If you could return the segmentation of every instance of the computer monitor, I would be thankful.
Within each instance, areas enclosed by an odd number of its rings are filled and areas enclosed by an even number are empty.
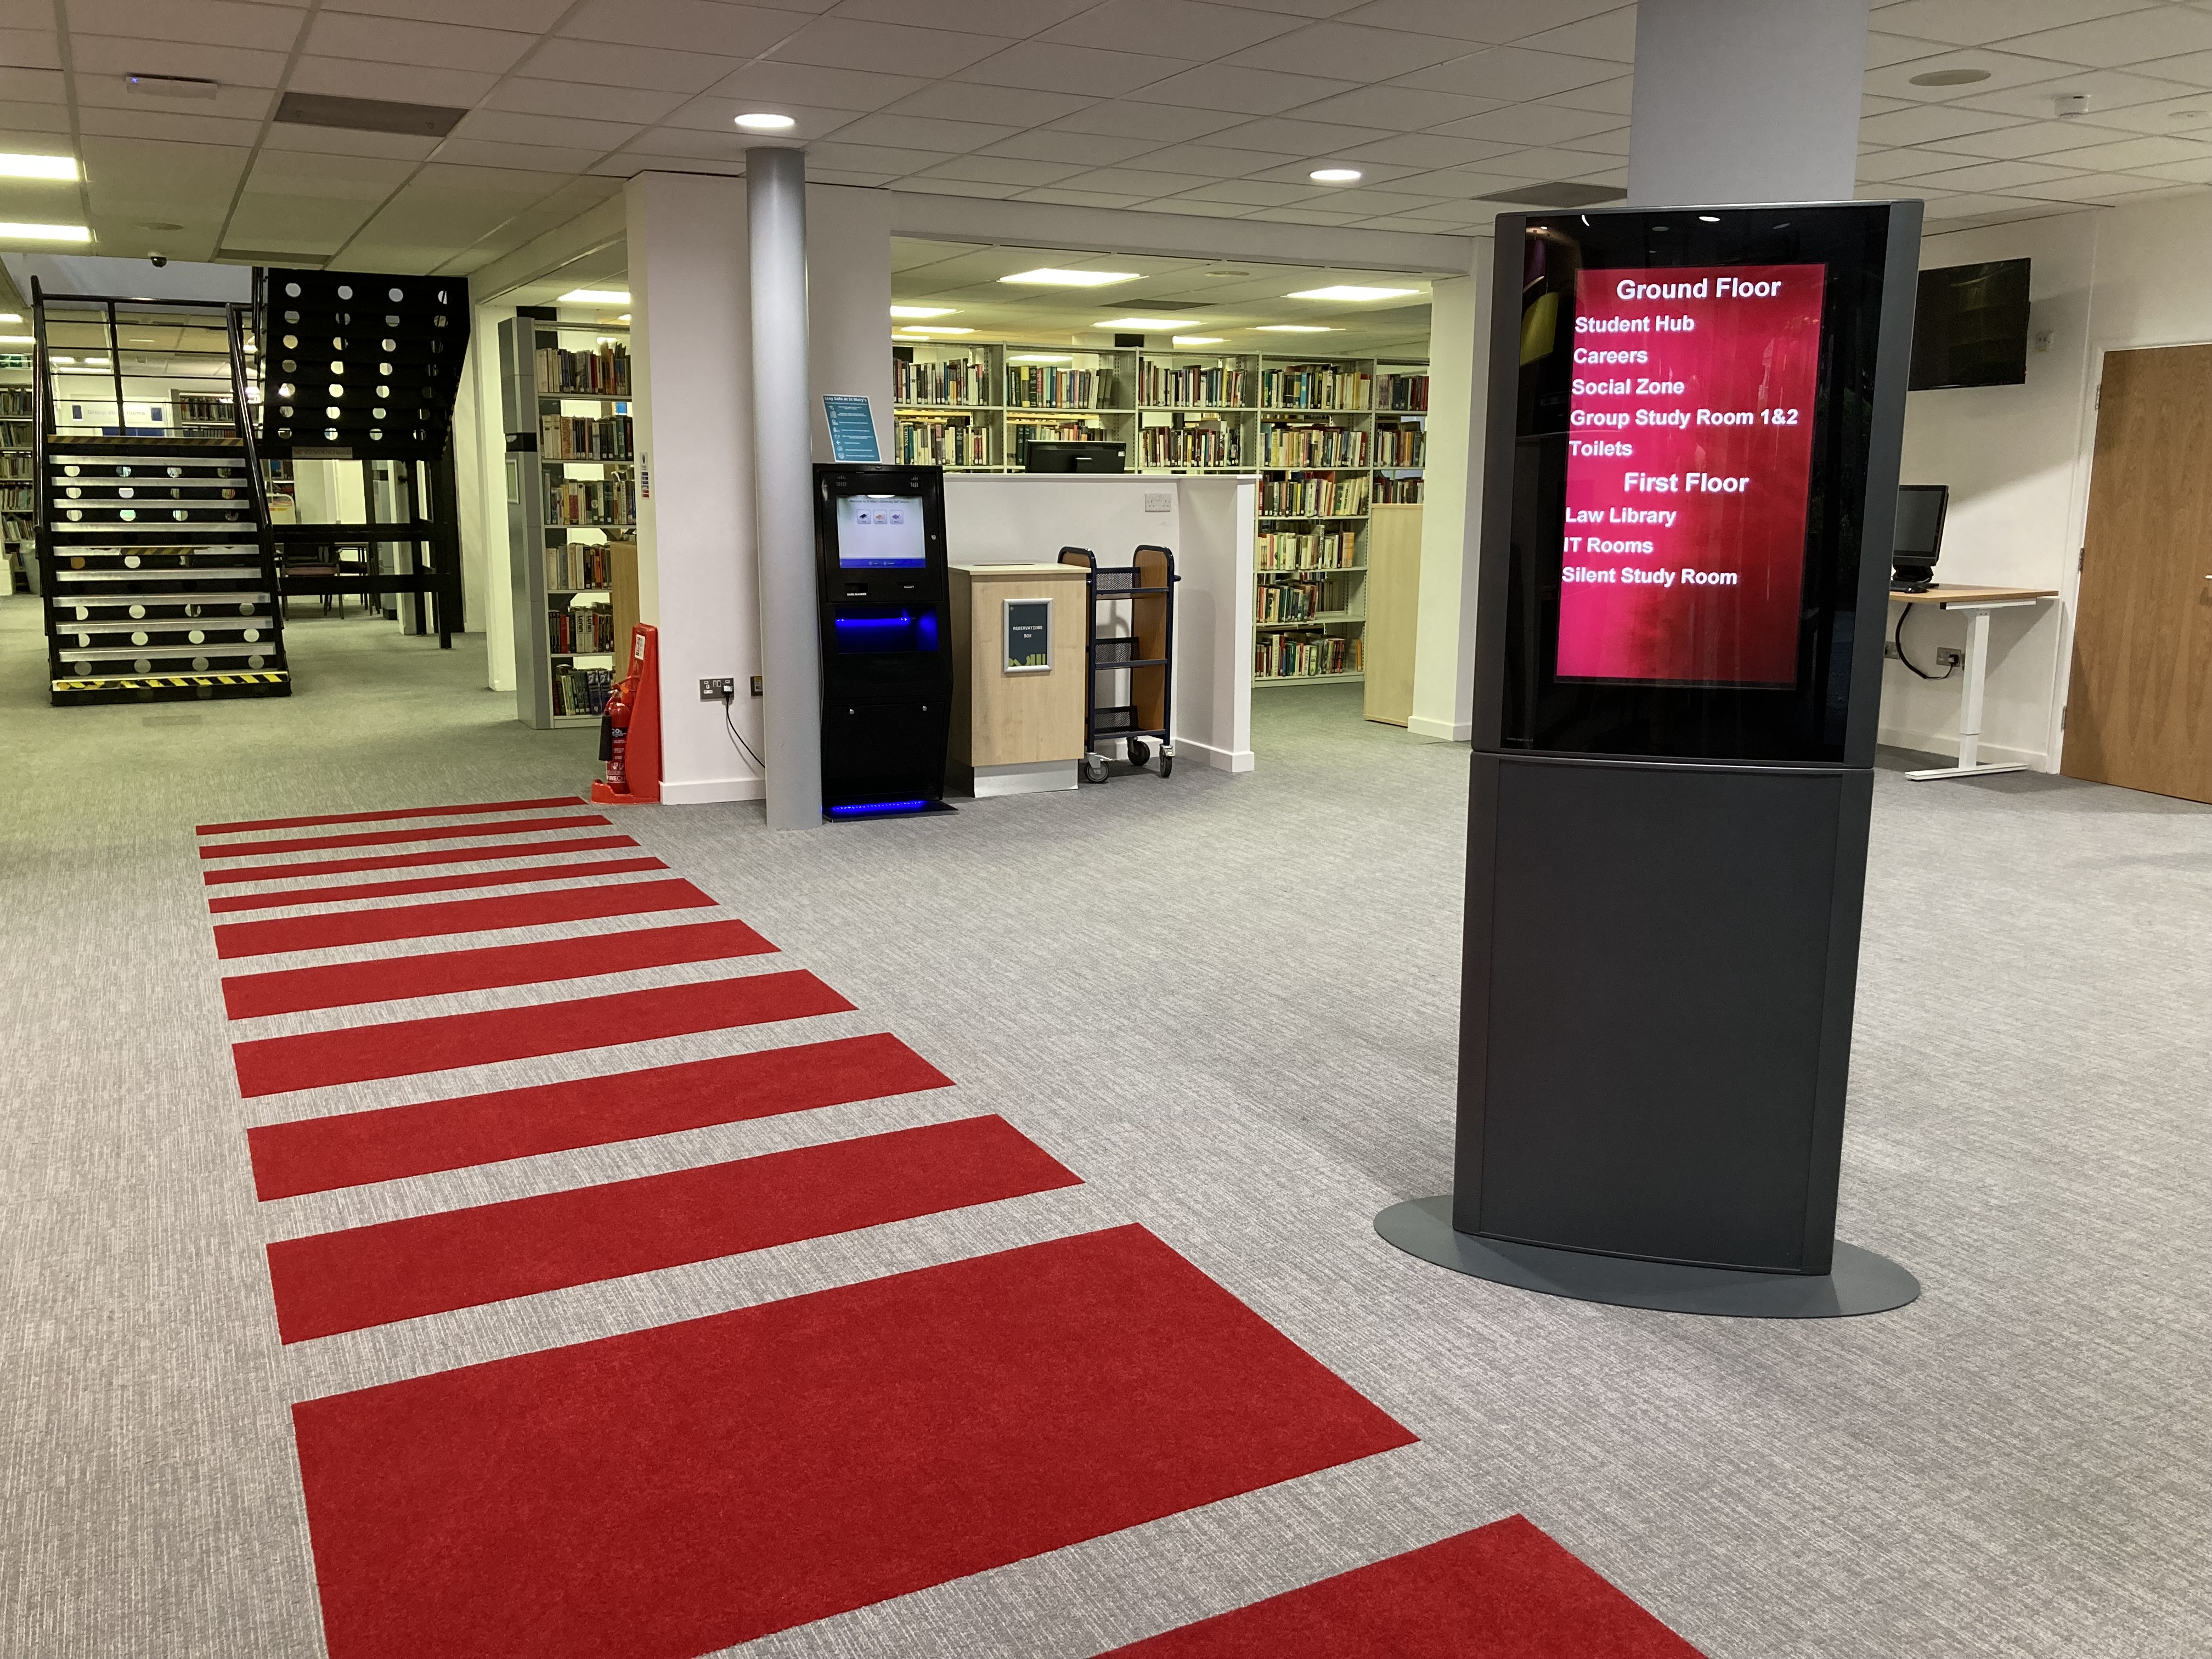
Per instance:
[[[1025,453],[1025,471],[1033,473],[1120,473],[1125,471],[1125,445],[1121,442],[1039,441],[1030,443]]]
[[[1932,585],[1934,570],[1940,551],[1948,495],[1947,485],[1900,485],[1893,539],[1893,591],[1916,592],[1927,591]]]

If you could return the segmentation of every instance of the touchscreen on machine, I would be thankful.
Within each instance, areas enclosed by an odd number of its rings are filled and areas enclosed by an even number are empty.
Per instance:
[[[1808,264],[1717,268],[1585,269],[1577,273],[1557,665],[1560,679],[1784,687],[1796,679],[1814,419],[1826,266]]]
[[[927,563],[923,501],[919,496],[854,495],[836,499],[838,563],[844,568],[923,568]]]

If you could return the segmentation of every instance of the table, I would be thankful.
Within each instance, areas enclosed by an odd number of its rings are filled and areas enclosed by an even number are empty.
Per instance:
[[[1996,610],[2027,607],[2057,596],[2056,590],[1985,586],[1935,585],[1920,592],[1891,592],[1891,601],[1908,605],[1931,605],[1968,616],[1969,632],[1962,679],[1959,763],[1955,766],[1911,771],[1905,775],[1915,781],[2028,770],[2025,763],[1981,763],[1978,754],[1987,665],[1990,614]]]

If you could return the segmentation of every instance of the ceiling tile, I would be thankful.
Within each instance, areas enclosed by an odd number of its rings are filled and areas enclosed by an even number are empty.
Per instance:
[[[2142,0],[1903,0],[1903,3],[1878,6],[1872,14],[1872,27],[1879,31],[1972,46],[2006,39],[2026,33],[2124,12],[2137,8]]]
[[[985,199],[1008,199],[1021,193],[1024,185],[961,179],[927,175],[909,175],[897,181],[897,189],[917,193],[948,195]]]
[[[1606,60],[1622,64],[1632,64],[1635,59],[1636,7],[1630,5],[1562,27],[1545,30],[1518,39],[1516,44],[1534,49]]]
[[[1507,106],[1439,127],[1437,131],[1448,136],[1517,143],[1522,145],[1549,144],[1619,128],[1620,118],[1608,113],[1570,109],[1554,105],[1530,103]]]
[[[1153,139],[1115,135],[1079,133],[1053,129],[1042,129],[1018,135],[987,147],[987,154],[1030,160],[1054,161],[1066,161],[1091,167],[1122,161],[1161,147]]]
[[[463,165],[574,174],[589,167],[607,152],[596,149],[503,143],[454,137],[446,140],[435,153],[439,161]]]
[[[1270,115],[1351,89],[1350,83],[1281,72],[1217,64],[1188,71],[1144,88],[1147,101],[1184,104],[1200,108],[1239,111],[1255,115]]]
[[[792,117],[797,125],[775,135],[757,135],[735,126],[735,118],[754,106],[750,100],[709,95],[690,100],[662,123],[663,129],[687,129],[728,141],[739,154],[744,148],[764,143],[801,143],[828,136],[856,120],[863,112],[851,109],[823,108],[787,102],[777,104],[777,112]]]
[[[2019,159],[2039,156],[2063,159],[2057,153],[2096,144],[2117,142],[2132,136],[2122,130],[2084,125],[2077,121],[2052,119],[1949,137],[1942,141],[1942,148],[1948,152],[1992,159]]]
[[[495,86],[498,77],[489,73],[374,63],[355,59],[304,57],[296,63],[286,83],[288,90],[468,108]]]
[[[1618,0],[1553,0],[1553,3],[1535,4],[1528,0],[1376,0],[1339,15],[1339,21],[1350,24],[1401,29],[1483,43],[1501,43],[1614,9]]]
[[[1352,145],[1392,137],[1385,130],[1312,122],[1292,118],[1280,117],[1251,121],[1212,135],[1210,142],[1218,146],[1263,152],[1277,165],[1287,160],[1332,157],[1341,154]]]
[[[1619,78],[1546,95],[1541,101],[1560,106],[1608,113],[1625,119],[1631,114],[1632,103],[1632,81],[1629,76]]]
[[[1273,166],[1278,159],[1264,152],[1201,143],[1172,145],[1152,152],[1146,156],[1146,166],[1165,170],[1196,174],[1218,180],[1242,178]]]
[[[1926,173],[1961,165],[1965,158],[1926,149],[1909,147],[1873,150],[1860,155],[1856,165],[1856,179],[1862,183],[1893,184]]]
[[[1617,158],[1586,152],[1541,147],[1510,151],[1487,159],[1480,166],[1507,174],[1540,179],[1579,179],[1595,173],[1610,171],[1617,163]]]
[[[373,18],[341,12],[319,15],[309,33],[305,50],[319,56],[501,73],[513,66],[534,41],[533,36],[518,32],[489,30],[441,23]]]
[[[1602,132],[1556,141],[1558,148],[1568,150],[1587,151],[1618,158],[1626,158],[1632,150],[1631,130],[1624,126]]]
[[[1153,213],[1171,213],[1188,216],[1228,218],[1243,217],[1249,210],[1249,204],[1199,199],[1188,196],[1179,196],[1150,203],[1136,204],[1130,211]]]
[[[272,88],[280,84],[287,60],[285,53],[185,42],[149,43],[131,37],[72,33],[71,52],[76,75],[154,73],[200,78],[255,87]],[[0,41],[8,61],[28,67],[53,67],[15,54],[6,42]]]
[[[1983,96],[2015,86],[2035,84],[2049,80],[2055,66],[2049,61],[2000,52],[1982,50],[1964,52],[1942,51],[1936,55],[1870,71],[1863,80],[1867,94],[1916,102],[1942,102],[1970,96]],[[1915,86],[1911,78],[1916,76],[1968,69],[1985,72],[1988,78],[1977,82],[1952,86]]]
[[[2162,58],[2144,67],[2155,70],[2159,75],[2202,88],[2212,88],[2212,52],[2201,52],[2185,55]]]
[[[1925,188],[1966,192],[2002,191],[2032,185],[2049,180],[2076,176],[2081,170],[2025,161],[1997,161],[1976,163],[1960,167],[1929,171],[1918,176],[1916,182]]]
[[[1993,129],[2008,125],[2007,118],[1987,112],[1949,106],[1926,106],[1901,110],[1866,118],[1860,125],[1861,141],[1886,145],[1905,145],[1935,143],[1961,134]]]
[[[1056,130],[1127,137],[1149,137],[1154,143],[1177,142],[1206,137],[1243,122],[1246,117],[1234,112],[1209,111],[1117,99],[1096,104],[1087,109],[1050,124]]]
[[[1311,196],[1310,185],[1303,191],[1295,185],[1242,179],[1219,181],[1192,190],[1176,198],[1179,201],[1203,201],[1257,206],[1280,205]]]
[[[2106,172],[2134,172],[2164,164],[2199,161],[2212,156],[2212,145],[2197,139],[2162,136],[2142,136],[2069,150],[2048,158],[2054,161],[2086,170]]]
[[[1360,144],[1341,153],[1346,161],[1372,161],[1427,169],[1466,165],[1515,147],[1508,144],[1425,133],[1393,137]]]
[[[2212,184],[2212,158],[2151,165],[2139,170],[2143,176],[2191,184]]]
[[[84,133],[191,143],[252,145],[261,131],[258,121],[143,109],[86,107],[79,111],[79,130]]]
[[[256,155],[247,181],[248,189],[273,194],[300,193],[314,191],[356,201],[380,201],[410,178],[415,168],[410,161],[383,157],[327,155],[264,149]]]
[[[441,140],[421,137],[279,125],[271,126],[261,141],[262,154],[284,149],[309,154],[392,157],[418,161],[427,159],[436,149]]]
[[[19,102],[66,104],[69,97],[69,84],[58,70],[0,65],[0,104],[11,105]]]
[[[4,114],[0,114],[7,136],[0,145],[28,153],[70,154],[67,136],[70,130],[70,115],[66,105],[9,99],[4,88],[10,72],[0,70],[0,102],[4,102]],[[25,141],[24,135],[33,133],[58,137],[61,142],[44,146]]]
[[[884,146],[848,143],[834,140],[808,148],[808,162],[829,168],[884,173],[899,177],[930,167],[947,159],[940,153],[908,151]]]
[[[1073,191],[1060,186],[1018,192],[1018,199],[1111,209],[1129,207],[1146,198],[1140,196]]]
[[[638,135],[643,125],[478,109],[464,117],[454,130],[453,137],[518,143],[541,143],[602,153],[617,148]]]
[[[1470,167],[1444,169],[1395,181],[1397,191],[1403,194],[1427,197],[1460,197],[1472,198],[1533,182],[1536,176],[1488,170],[1486,164]]]
[[[1087,106],[1096,100],[1085,96],[974,83],[943,82],[929,86],[890,106],[889,113],[1000,123],[1017,129],[1042,125]]]
[[[1943,53],[1951,49],[1944,43],[1875,32],[1869,33],[1867,54],[1867,67],[1870,71],[1893,64]]]
[[[729,3],[726,0],[585,0],[578,11],[561,26],[561,36],[743,58],[756,57],[812,20],[805,12]]]
[[[842,131],[841,137],[848,142],[947,154],[966,153],[1011,136],[1019,129],[1006,125],[906,116],[878,112],[863,116]]]
[[[528,58],[524,68],[533,77],[696,94],[726,77],[740,65],[730,58],[649,47],[554,39],[544,41]]]
[[[1084,165],[970,154],[953,158],[931,167],[926,176],[1024,187],[1049,185],[1087,170]]]
[[[1097,0],[845,0],[833,7],[836,17],[860,19],[997,35],[1011,40],[1024,39],[1091,7]]]
[[[60,67],[58,46],[52,28],[0,27],[0,62],[11,67],[55,70]]]
[[[704,130],[663,125],[647,131],[625,147],[625,152],[648,153],[657,157],[683,157],[743,164],[748,140],[734,130]]]
[[[1596,60],[1501,46],[1401,76],[1404,85],[1506,100],[1528,100],[1619,78],[1620,65]]]
[[[2212,50],[2212,13],[2186,5],[2166,3],[2051,30],[2018,35],[2006,42],[2008,50],[2059,61],[2111,68],[2141,64],[2155,70],[2156,60],[2184,53]]]
[[[2173,99],[2097,112],[2094,119],[2099,126],[2145,133],[2191,135],[2212,131],[2212,96],[2198,92]]]
[[[1309,73],[1323,70],[1342,79],[1373,81],[1392,78],[1464,54],[1465,43],[1399,31],[1326,22],[1310,27],[1237,52],[1227,60],[1231,64],[1267,70]]]
[[[225,233],[226,245],[279,252],[334,252],[379,208],[382,196],[368,200],[333,198],[316,193],[271,193],[248,189],[240,198]]]
[[[1134,50],[1199,62],[1210,61],[1299,28],[1298,19],[1235,6],[1201,3],[1200,0],[1105,0],[1080,15],[1043,31],[1042,40],[1123,51]]]
[[[1322,100],[1291,112],[1301,118],[1371,126],[1406,132],[1438,126],[1500,106],[1495,100],[1422,90],[1400,86],[1376,86],[1362,88]]]
[[[763,60],[739,69],[708,90],[715,94],[747,100],[773,107],[784,100],[816,106],[865,110],[884,107],[929,84],[924,77]]]
[[[840,17],[823,17],[810,23],[769,54],[774,61],[916,75],[933,79],[945,76],[988,57],[1012,44],[1001,37],[905,27]]]
[[[648,124],[662,119],[684,103],[684,95],[679,93],[514,76],[502,81],[484,100],[481,108],[563,118],[578,112],[606,121]]]
[[[2039,183],[2025,188],[2021,192],[2037,198],[2094,204],[2109,204],[2160,186],[2151,179],[2124,174],[2089,173]]]
[[[1116,96],[1172,76],[1186,67],[1187,60],[1035,40],[1018,42],[957,74],[955,80],[1101,97]]]
[[[1066,180],[1063,187],[1129,195],[1144,200],[1202,187],[1212,181],[1195,175],[1164,173],[1134,166],[1096,168]]]
[[[289,52],[307,12],[294,8],[228,0],[161,0],[151,5],[144,0],[68,0],[67,15],[71,33],[112,34],[148,40],[187,41]],[[51,19],[53,8],[49,4],[40,6]]]
[[[2036,84],[1973,95],[1960,100],[1958,106],[2045,118],[2051,118],[2055,96],[2084,92],[2090,94],[2092,115],[2103,120],[2111,111],[2130,106],[2183,97],[2196,90],[2187,83],[2152,77],[2127,70],[2084,70]]]
[[[470,23],[480,27],[539,33],[552,27],[574,0],[465,0]],[[432,21],[452,21],[457,0],[324,0],[324,12],[345,12]]]

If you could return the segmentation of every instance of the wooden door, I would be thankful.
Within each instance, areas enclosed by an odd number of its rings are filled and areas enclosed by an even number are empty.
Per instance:
[[[2104,360],[2061,769],[2068,776],[2212,803],[2212,345],[2110,352]]]
[[[1404,726],[1409,722],[1413,705],[1420,564],[1422,507],[1411,504],[1377,504],[1370,508],[1365,599],[1364,714],[1366,720]]]

